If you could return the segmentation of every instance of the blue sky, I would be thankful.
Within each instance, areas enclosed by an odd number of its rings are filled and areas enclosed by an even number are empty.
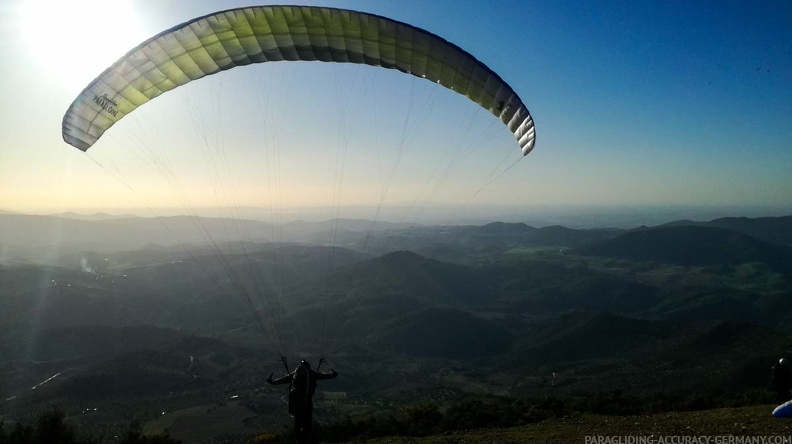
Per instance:
[[[659,205],[764,207],[777,212],[792,211],[792,19],[790,2],[670,1],[659,2],[609,1],[566,2],[560,1],[399,1],[306,2],[370,12],[425,28],[464,48],[492,68],[519,93],[537,121],[536,150],[476,195],[482,181],[501,165],[503,149],[518,149],[505,128],[493,132],[484,114],[475,116],[484,129],[475,136],[489,144],[464,161],[432,197],[437,204],[466,202],[530,207],[534,205]],[[195,142],[186,115],[217,115],[227,149],[240,157],[227,166],[236,175],[234,197],[242,205],[270,205],[275,195],[281,205],[319,205],[336,200],[346,205],[371,204],[379,190],[408,105],[431,107],[432,115],[417,131],[415,147],[395,172],[387,203],[410,202],[423,185],[411,182],[425,166],[442,164],[442,143],[463,143],[453,135],[475,105],[391,73],[370,74],[369,70],[321,67],[277,67],[222,74],[187,91],[169,93],[126,128],[120,128],[93,158],[111,169],[121,164],[123,179],[134,188],[133,192],[81,153],[65,145],[60,138],[60,118],[78,92],[106,66],[143,39],[173,25],[217,10],[260,3],[225,1],[168,2],[149,0],[122,2],[40,2],[12,0],[0,5],[0,56],[5,64],[0,76],[0,209],[42,212],[104,210],[140,206],[178,206],[172,191],[162,193],[161,176],[151,181],[144,166],[132,166],[129,151],[113,150],[113,144],[127,144],[134,130],[162,134],[159,143],[172,149],[176,159],[184,159]],[[276,86],[264,115],[276,124],[283,152],[277,167],[248,148],[272,135],[255,125],[260,107],[238,110],[239,99],[264,84]],[[179,184],[191,191],[193,205],[211,205],[200,165],[191,166],[172,160],[183,172]],[[334,164],[339,149],[328,135],[341,129],[350,134],[346,161]],[[346,90],[351,77],[370,79],[377,93]],[[350,112],[344,119],[331,120],[341,94]],[[354,157],[375,142],[383,145],[375,157]],[[337,188],[337,168],[344,168],[342,193],[316,193]],[[322,139],[302,134],[299,123],[326,136]],[[406,103],[399,102],[411,94],[432,95]],[[371,120],[377,114],[378,133],[370,132]],[[325,164],[326,174],[305,164]],[[312,89],[294,86],[295,82],[313,83]]]

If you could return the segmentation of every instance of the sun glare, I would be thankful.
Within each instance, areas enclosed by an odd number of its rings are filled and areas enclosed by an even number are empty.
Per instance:
[[[20,6],[19,23],[20,31],[35,59],[50,76],[50,80],[79,91],[102,71],[143,39],[145,35],[132,0],[23,0]]]

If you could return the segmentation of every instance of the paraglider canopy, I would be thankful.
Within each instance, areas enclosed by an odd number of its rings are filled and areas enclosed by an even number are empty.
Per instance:
[[[239,66],[274,61],[316,61],[363,64],[396,70],[434,82],[465,96],[497,117],[512,132],[524,155],[532,151],[535,141],[535,131],[532,117],[518,95],[497,74],[466,51],[434,34],[410,25],[383,17],[355,11],[322,7],[296,6],[263,6],[227,10],[194,19],[167,30],[145,41],[127,53],[88,85],[74,101],[63,118],[63,140],[83,151],[91,147],[110,127],[140,106],[163,93],[200,78]]]

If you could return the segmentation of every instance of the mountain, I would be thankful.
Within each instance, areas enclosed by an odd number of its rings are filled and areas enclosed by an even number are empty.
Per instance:
[[[28,250],[28,256],[43,257],[87,251],[107,253],[129,250],[135,250],[152,243],[163,246],[180,246],[183,250],[195,245],[202,246],[222,245],[228,242],[271,242],[274,232],[270,224],[257,221],[182,216],[147,218],[136,217],[93,220],[78,220],[64,217],[6,214],[0,214],[0,245]]]
[[[399,229],[408,227],[414,224],[400,223],[396,223],[385,221],[375,221],[364,219],[357,219],[337,218],[319,222],[298,220],[286,223],[288,230],[293,233],[320,232],[328,232],[335,229],[346,230],[356,232],[362,232]]]
[[[774,243],[785,245],[792,245],[792,216],[783,216],[781,217],[763,217],[757,218],[735,217],[720,218],[706,222],[697,222],[686,220],[671,222],[662,226],[706,226],[729,229],[740,232],[764,241]]]
[[[569,394],[629,388],[631,393],[697,389],[697,385],[715,389],[720,386],[743,389],[766,383],[767,366],[792,348],[792,335],[752,324],[719,321],[700,323],[656,321],[599,313],[572,313],[533,321],[516,330],[507,329],[497,321],[452,308],[434,307],[395,317],[381,324],[366,346],[343,346],[332,359],[343,376],[328,389],[373,394],[379,402],[388,403],[405,396],[404,387],[426,390],[438,385],[462,384],[475,390],[507,384],[517,391],[537,397],[551,389],[544,375],[558,372],[557,389]],[[195,403],[212,405],[232,393],[254,394],[270,371],[282,371],[269,347],[251,349],[208,337],[178,337],[169,342],[135,350],[117,356],[80,363],[65,362],[49,374],[64,373],[37,389],[18,392],[20,403],[58,402],[65,403],[110,402],[125,407],[145,399],[157,400],[158,408]],[[172,392],[185,398],[171,400]]]
[[[483,267],[482,274],[495,277],[499,284],[498,302],[502,305],[511,307],[516,311],[533,316],[574,311],[603,311],[625,314],[632,314],[651,308],[660,301],[657,289],[645,283],[626,277],[583,266],[537,260],[522,260],[515,263],[491,265]]]
[[[395,411],[420,402],[446,407],[448,401],[472,394],[595,400],[602,394],[622,393],[627,397],[675,392],[700,396],[716,392],[734,402],[753,402],[765,394],[769,366],[792,351],[792,297],[786,248],[732,229],[689,223],[631,230],[574,230],[559,226],[536,228],[522,223],[473,226],[394,226],[370,231],[369,221],[343,220],[285,225],[283,241],[263,241],[273,228],[265,223],[185,218],[83,221],[41,216],[30,219],[0,216],[0,224],[13,220],[14,233],[0,232],[5,243],[36,236],[24,230],[55,229],[51,237],[37,240],[40,251],[59,250],[54,232],[71,242],[51,261],[7,261],[0,265],[0,413],[13,420],[54,404],[103,428],[107,424],[81,413],[90,407],[114,417],[157,416],[163,427],[211,429],[216,424],[239,424],[242,417],[250,429],[273,430],[289,419],[281,401],[287,388],[264,386],[267,375],[285,371],[279,359],[283,352],[292,366],[301,359],[327,358],[321,370],[338,369],[340,377],[320,387],[315,401],[324,418],[358,418],[367,413]],[[175,231],[180,240],[196,239],[196,244],[178,244],[163,226],[180,231],[198,223],[223,239],[214,245],[199,234]],[[240,240],[222,233],[235,226],[251,230]],[[96,240],[109,243],[92,252],[78,249]],[[111,247],[138,245],[122,251],[111,251]]]
[[[91,214],[81,214],[73,212],[64,212],[60,213],[51,214],[50,216],[60,218],[70,219],[74,220],[91,221],[100,221],[107,220],[126,219],[134,218],[139,217],[131,214],[119,215],[113,215],[99,212]]]
[[[460,305],[483,303],[492,298],[496,291],[496,282],[492,276],[488,276],[480,270],[469,266],[435,260],[410,251],[397,251],[361,262],[353,267],[341,270],[319,284],[327,288],[333,294],[345,294],[351,289],[356,289],[360,297],[380,294],[397,295],[401,294],[428,300],[437,303]],[[305,290],[311,294],[315,290]]]
[[[146,325],[123,327],[101,326],[83,326],[49,328],[36,332],[35,337],[26,341],[21,338],[5,338],[2,348],[8,360],[18,360],[22,359],[40,362],[67,361],[86,359],[106,359],[146,348],[156,347],[180,339],[185,335],[175,330]]]
[[[653,261],[688,266],[715,265],[733,265],[756,262],[764,263],[780,269],[788,269],[792,259],[790,252],[782,247],[759,240],[737,231],[715,227],[682,225],[643,229],[621,234],[613,239],[578,249],[579,254],[610,257],[633,260]]]
[[[363,252],[370,255],[381,255],[392,251],[409,250],[430,257],[450,262],[474,264],[492,260],[507,252],[527,248],[582,248],[607,241],[626,233],[620,229],[572,229],[561,226],[536,228],[522,223],[495,222],[479,226],[425,226],[356,219],[337,219],[320,222],[295,221],[276,225],[261,221],[179,216],[150,218],[115,216],[98,213],[88,216],[69,213],[47,216],[0,213],[0,244],[3,248],[0,260],[7,261],[16,257],[49,262],[60,255],[92,251],[103,254],[126,250],[136,250],[153,244],[165,247],[177,246],[182,250],[245,243],[291,242],[340,247]],[[707,222],[677,221],[654,229],[681,227],[703,227],[731,229],[767,242],[792,245],[792,216],[772,218],[724,218]]]
[[[534,321],[519,333],[509,355],[500,360],[500,367],[526,373],[557,374],[556,389],[574,393],[597,391],[626,390],[631,394],[681,391],[691,393],[713,390],[754,390],[767,384],[770,365],[792,350],[792,335],[768,327],[740,322],[717,321],[707,322],[674,322],[632,318],[604,313],[588,313],[580,312]],[[538,380],[525,379],[519,391],[534,395],[548,390],[549,381],[544,377]]]
[[[490,260],[512,249],[536,247],[578,247],[613,238],[624,230],[606,229],[571,229],[559,226],[536,228],[520,223],[507,223],[498,222],[479,226],[423,227],[417,227],[404,232],[399,239],[398,249],[389,244],[380,245],[381,240],[375,239],[373,244],[379,253],[399,249],[411,250],[441,260],[456,262],[472,263]]]
[[[51,328],[22,335],[5,335],[0,342],[0,360],[4,363],[0,368],[4,375],[0,384],[0,399],[6,399],[14,395],[22,393],[57,374],[65,377],[86,366],[150,348],[160,347],[171,342],[178,342],[183,338],[183,334],[173,330],[143,325],[131,327],[86,326]]]
[[[475,316],[464,311],[442,307],[434,307],[397,317],[382,325],[373,340],[380,347],[413,356],[459,359],[477,359],[507,353],[510,349],[513,338],[509,332],[494,321]]]
[[[632,318],[605,313],[576,312],[537,321],[530,324],[521,335],[520,347],[521,353],[538,363],[555,362],[573,360],[628,358],[640,351],[656,346],[658,342],[677,337],[685,327],[681,324]]]
[[[260,354],[253,350],[231,345],[215,339],[203,337],[183,337],[156,347],[143,348],[108,359],[95,361],[74,369],[25,396],[25,401],[68,399],[72,402],[125,400],[129,401],[140,398],[163,397],[174,391],[199,391],[218,383],[227,387],[234,385],[234,378],[247,378]]]
[[[554,245],[572,247],[572,248],[612,238],[625,230],[617,229],[572,229],[556,225],[540,228],[534,234],[532,241],[536,245]]]
[[[534,233],[537,229],[522,223],[515,223],[494,222],[480,226],[468,226],[464,227],[468,233],[487,236],[524,236],[528,234]]]
[[[571,246],[589,243],[598,240],[610,238],[626,230],[612,229],[573,229],[557,225],[537,228],[521,223],[494,222],[480,226],[472,225],[446,227],[442,234],[453,235],[459,240],[461,238],[467,241],[477,240],[482,241],[488,238],[492,241],[509,242],[513,247],[515,243],[527,245],[552,245]],[[420,230],[427,230],[425,234],[432,234],[431,230],[437,227],[425,227],[412,230],[411,234],[419,236],[423,234]]]

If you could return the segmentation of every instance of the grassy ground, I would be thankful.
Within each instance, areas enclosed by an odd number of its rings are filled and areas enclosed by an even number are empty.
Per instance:
[[[365,441],[371,444],[447,444],[454,443],[477,444],[509,444],[513,443],[558,444],[584,444],[597,441],[586,440],[587,436],[623,437],[632,436],[653,436],[654,442],[663,442],[660,438],[665,437],[668,442],[685,442],[672,440],[676,436],[711,437],[727,435],[740,436],[783,436],[792,441],[792,419],[773,418],[770,413],[775,406],[768,405],[692,412],[678,412],[648,415],[628,416],[607,416],[582,414],[548,420],[535,424],[505,429],[490,429],[456,432],[446,435],[417,438],[391,437]]]

